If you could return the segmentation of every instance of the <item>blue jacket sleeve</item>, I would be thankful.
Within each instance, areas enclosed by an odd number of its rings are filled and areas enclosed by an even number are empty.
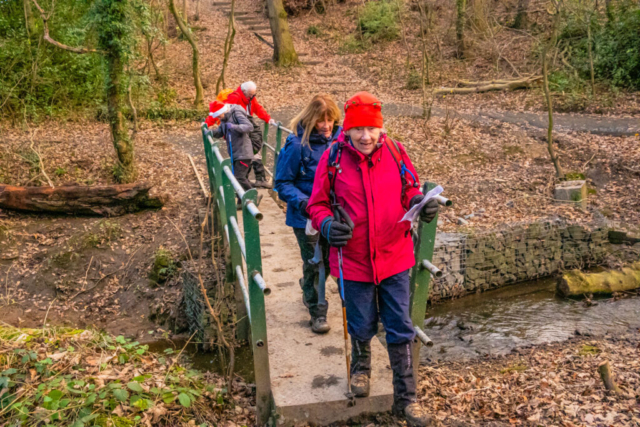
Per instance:
[[[292,134],[287,139],[285,146],[279,155],[275,179],[275,188],[280,199],[297,207],[300,202],[309,198],[295,186],[295,181],[300,170],[301,152],[301,144]]]

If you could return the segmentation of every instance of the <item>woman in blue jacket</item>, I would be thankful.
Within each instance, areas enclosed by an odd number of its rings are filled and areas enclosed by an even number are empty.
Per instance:
[[[314,249],[320,234],[311,236],[304,233],[308,217],[306,209],[312,190],[316,169],[323,153],[339,135],[341,129],[338,125],[340,117],[340,109],[329,95],[320,94],[315,96],[302,112],[291,121],[291,128],[296,132],[289,135],[278,159],[275,181],[275,187],[280,199],[287,203],[286,224],[293,228],[299,245],[303,262],[303,278],[299,281],[303,292],[303,303],[308,307],[311,317],[310,326],[314,333],[325,333],[331,330],[326,320],[327,304],[318,305],[318,268],[309,262],[314,257]],[[327,272],[329,267],[328,256],[328,246],[323,251],[324,264]]]

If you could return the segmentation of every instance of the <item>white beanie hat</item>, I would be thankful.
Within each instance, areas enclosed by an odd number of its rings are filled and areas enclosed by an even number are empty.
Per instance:
[[[217,101],[211,104],[212,108],[213,107],[211,112],[209,114],[211,117],[216,118],[223,114],[229,112],[230,108],[228,104],[224,104],[220,102]]]

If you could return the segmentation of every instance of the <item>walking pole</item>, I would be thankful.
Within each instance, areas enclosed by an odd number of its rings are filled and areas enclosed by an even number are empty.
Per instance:
[[[344,287],[343,266],[343,261],[342,248],[338,248],[339,281],[338,282],[342,306],[343,327],[347,374],[347,379],[348,391],[345,396],[347,397],[348,401],[347,405],[350,407],[356,404],[355,396],[352,392],[350,382],[351,378],[350,367],[351,362],[350,358],[350,354],[348,346],[348,328],[346,312],[346,304]],[[343,221],[354,230],[354,224],[346,212],[341,206],[336,204],[335,207],[334,218],[339,222]]]

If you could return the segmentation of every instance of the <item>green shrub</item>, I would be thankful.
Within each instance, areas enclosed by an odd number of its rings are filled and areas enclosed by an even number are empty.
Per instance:
[[[416,90],[421,88],[422,86],[422,75],[413,69],[412,71],[410,71],[407,77],[407,81],[405,87],[408,90]]]
[[[569,78],[564,81],[556,79],[557,90],[563,90],[570,91],[577,88],[562,88],[568,86],[579,84],[576,80],[590,81],[590,65],[588,51],[588,30],[587,25],[591,26],[593,60],[595,79],[612,85],[636,90],[640,89],[640,6],[632,2],[624,1],[617,4],[612,13],[612,19],[606,21],[604,17],[592,18],[590,22],[581,14],[577,13],[566,15],[566,21],[559,38],[561,51],[566,49],[568,61],[577,73],[575,79]]]
[[[178,264],[173,260],[173,256],[171,252],[161,247],[154,253],[154,262],[151,270],[149,274],[149,277],[151,284],[157,286],[166,282],[170,278],[178,272]]]
[[[386,0],[368,1],[358,21],[358,29],[363,40],[372,42],[383,41],[391,41],[397,39],[400,34],[400,29],[398,23],[399,13],[397,4]]]
[[[318,26],[314,25],[310,25],[307,29],[306,33],[309,35],[318,36],[318,37],[322,35],[322,32]]]
[[[357,38],[353,35],[348,35],[343,41],[339,49],[340,53],[344,54],[349,53],[360,53],[366,50],[367,46],[365,42]]]
[[[36,8],[31,8],[31,19],[25,23],[23,3],[18,1],[0,1],[0,69],[2,73],[0,80],[0,100],[5,100],[0,115],[6,117],[18,115],[36,119],[44,115],[51,115],[63,113],[75,108],[94,107],[103,101],[104,83],[103,70],[100,56],[95,54],[77,54],[60,49],[46,42],[41,41],[42,25]],[[70,46],[92,46],[95,39],[87,16],[92,7],[92,2],[65,0],[60,0],[55,3],[55,13],[51,13],[49,24],[52,38]]]

